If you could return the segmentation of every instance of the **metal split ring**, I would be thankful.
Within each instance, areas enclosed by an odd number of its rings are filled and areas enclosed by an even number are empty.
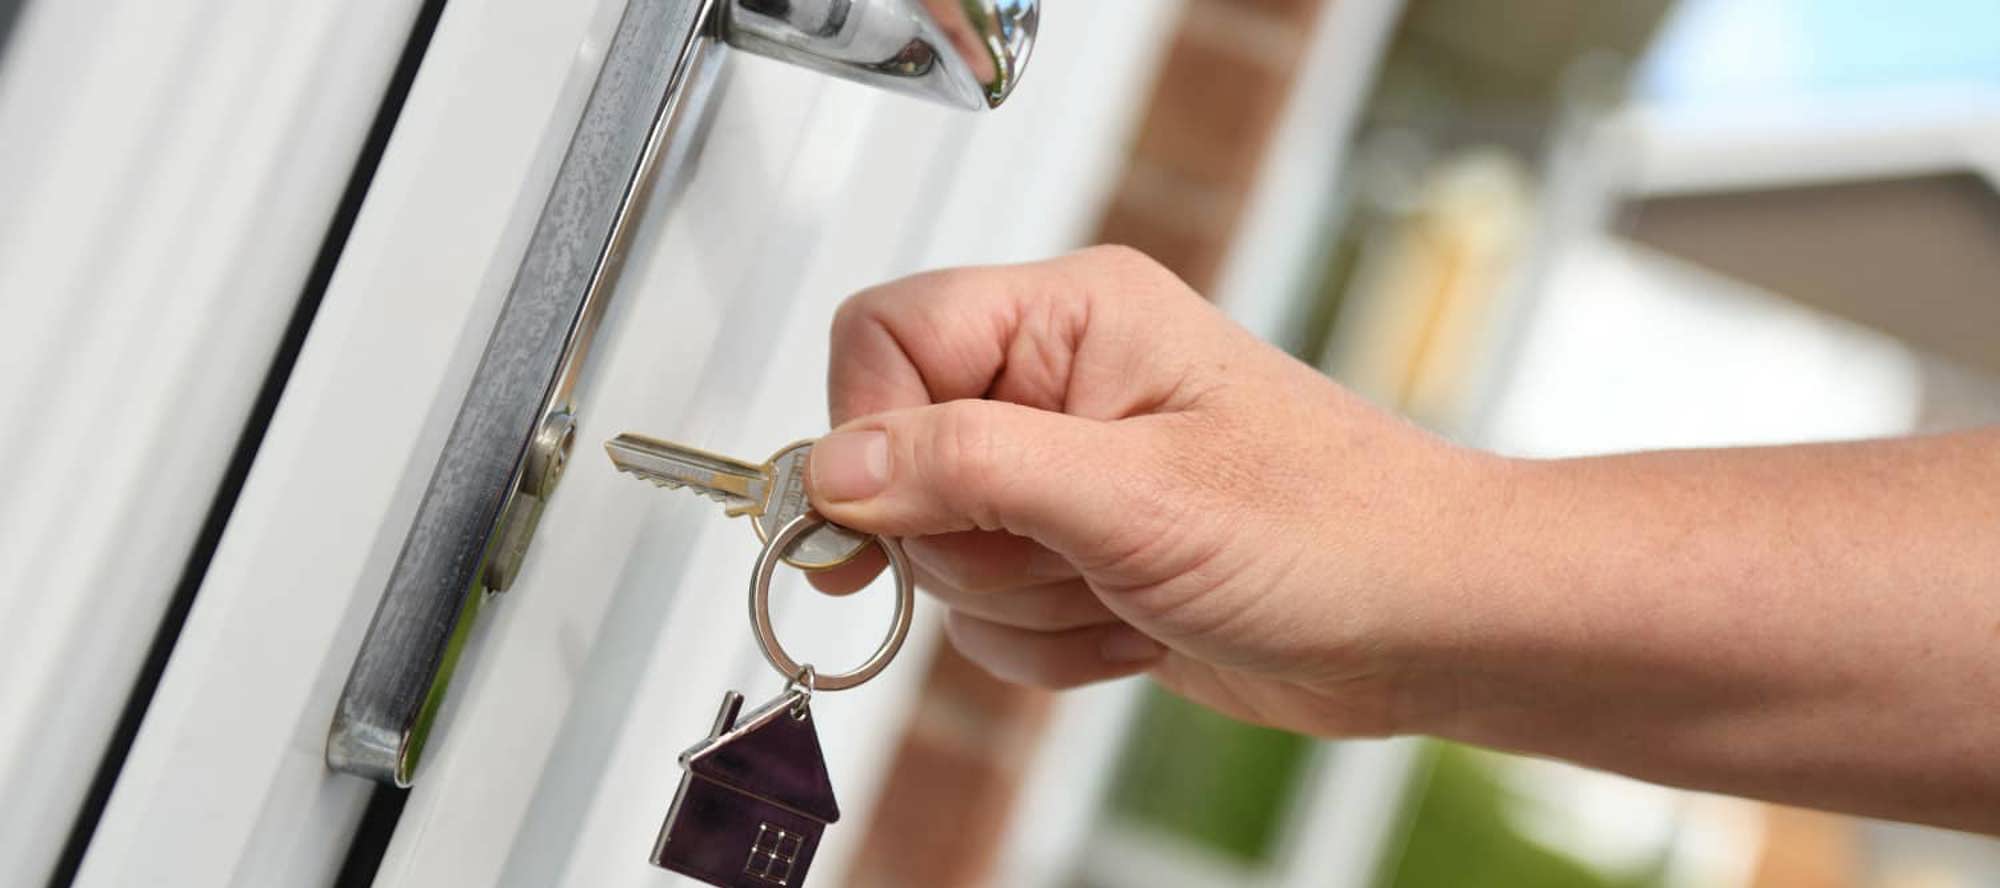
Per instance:
[[[872,541],[885,552],[895,587],[896,603],[890,631],[875,651],[862,665],[851,671],[837,674],[819,674],[792,658],[777,639],[770,613],[770,584],[783,555],[797,539],[828,522],[810,510],[790,521],[768,540],[759,555],[750,585],[750,614],[756,637],[768,662],[791,682],[805,676],[810,690],[838,691],[855,687],[874,677],[894,658],[907,636],[912,623],[914,596],[912,575],[899,542],[892,538],[876,536]]]
[[[803,665],[798,675],[787,681],[784,693],[794,698],[791,708],[791,715],[795,718],[802,719],[806,717],[812,697],[817,687],[817,676],[814,667],[810,663]]]

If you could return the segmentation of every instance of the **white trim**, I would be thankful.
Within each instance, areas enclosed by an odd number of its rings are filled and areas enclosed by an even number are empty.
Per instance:
[[[1405,821],[1405,803],[1424,740],[1413,736],[1383,740],[1355,740],[1317,743],[1299,778],[1302,785],[1281,822],[1282,835],[1268,862],[1244,861],[1155,827],[1105,811],[1094,823],[1081,825],[1072,841],[1074,860],[1044,862],[1039,868],[1019,867],[1009,874],[1030,874],[1035,881],[1000,879],[995,884],[1061,884],[1079,878],[1088,884],[1124,888],[1190,888],[1222,884],[1266,888],[1362,888],[1377,884]],[[1123,743],[1098,765],[1112,770]],[[1102,777],[1084,785],[1101,789]],[[1088,761],[1096,750],[1084,749]]]
[[[1286,836],[1270,881],[1275,888],[1363,888],[1380,883],[1381,868],[1392,861],[1391,847],[1404,823],[1407,798],[1423,741],[1415,736],[1381,740],[1353,740],[1320,744],[1316,752],[1306,785],[1286,823]]]
[[[34,878],[47,871],[65,839],[202,523],[289,315],[293,310],[413,21],[416,0],[305,4],[236,0],[191,4],[104,0],[93,3],[30,3],[8,48],[0,97],[0,284],[8,320],[0,329],[0,459],[12,480],[0,508],[0,746],[0,871]]]
[[[1131,739],[1131,726],[1151,682],[1137,678],[1065,693],[1059,699],[1018,797],[991,884],[1037,886],[1067,884],[1097,853],[1092,843],[1104,828],[1100,823],[1122,755]]]
[[[2000,187],[2000,89],[1953,88],[1789,100],[1782,104],[1714,110],[1639,106],[1622,111],[1609,123],[1617,160],[1623,167],[1621,189],[1642,196],[1723,192],[1969,171],[1980,173]]]
[[[1208,847],[1148,825],[1131,822],[1112,816],[1095,826],[1089,836],[1086,851],[1078,860],[1075,872],[1077,883],[1104,888],[1210,888],[1223,885],[1265,888],[1264,873],[1243,862]]]
[[[1294,308],[1323,273],[1329,216],[1337,205],[1340,176],[1379,63],[1390,42],[1403,5],[1402,0],[1334,0],[1321,12],[1271,146],[1263,159],[1238,233],[1234,238],[1211,298],[1254,333],[1269,340],[1281,334]]]

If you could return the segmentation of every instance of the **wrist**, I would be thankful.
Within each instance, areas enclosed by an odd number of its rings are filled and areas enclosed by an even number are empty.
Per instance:
[[[1397,731],[1476,741],[1485,732],[1481,725],[1499,713],[1524,707],[1533,689],[1511,685],[1511,675],[1523,661],[1561,656],[1546,631],[1563,621],[1557,589],[1535,576],[1550,550],[1549,515],[1560,513],[1561,472],[1553,462],[1512,458],[1466,449],[1455,455],[1460,465],[1441,494],[1434,518],[1438,529],[1428,546],[1410,552],[1411,562],[1421,568],[1394,606],[1408,616],[1395,646],[1399,683]]]

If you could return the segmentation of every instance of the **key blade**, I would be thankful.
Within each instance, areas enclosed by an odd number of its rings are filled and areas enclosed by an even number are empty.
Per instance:
[[[761,513],[768,496],[770,479],[764,467],[675,443],[629,433],[618,435],[604,445],[616,469],[663,487],[689,489],[722,503],[730,516]]]

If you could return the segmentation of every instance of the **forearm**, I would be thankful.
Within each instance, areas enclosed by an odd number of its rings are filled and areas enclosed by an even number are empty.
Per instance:
[[[1467,741],[1557,756],[1668,783],[2000,833],[2000,429],[1935,438],[1779,448],[1676,452],[1514,464],[1477,563],[1461,567],[1474,594],[1438,619],[1446,628],[1420,677],[1437,723],[1422,728]]]

